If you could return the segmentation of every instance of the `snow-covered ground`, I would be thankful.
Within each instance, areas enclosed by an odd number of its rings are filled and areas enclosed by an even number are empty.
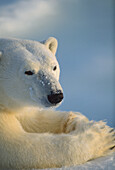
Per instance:
[[[44,169],[47,170],[115,170],[115,154],[112,154],[112,155],[104,157],[99,158],[95,160],[88,162],[85,164],[77,166],[69,167],[56,168]],[[32,170],[34,170],[33,168]]]

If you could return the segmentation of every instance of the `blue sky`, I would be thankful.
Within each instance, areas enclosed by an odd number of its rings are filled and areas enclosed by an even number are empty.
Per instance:
[[[90,119],[98,120],[102,119],[107,121],[110,126],[115,126],[115,116],[114,100],[115,96],[114,83],[114,49],[113,51],[114,41],[113,37],[114,31],[113,25],[114,15],[113,7],[115,0],[27,0],[5,0],[0,2],[0,37],[14,37],[27,39],[31,39],[40,41],[46,39],[50,36],[54,36],[59,40],[59,45],[57,53],[57,57],[60,64],[61,70],[61,75],[60,80],[64,90],[65,99],[61,106],[57,109],[62,110],[68,110],[79,111],[84,114]]]

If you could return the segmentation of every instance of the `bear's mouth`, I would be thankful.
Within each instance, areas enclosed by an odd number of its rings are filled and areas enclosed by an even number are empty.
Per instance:
[[[63,99],[63,92],[62,94],[61,90],[59,90],[55,92],[52,91],[49,95],[43,96],[41,97],[43,98],[38,98],[34,96],[36,96],[33,88],[31,87],[29,88],[31,100],[33,101],[35,105],[44,107],[55,107],[60,105]],[[39,102],[39,105],[38,104]]]

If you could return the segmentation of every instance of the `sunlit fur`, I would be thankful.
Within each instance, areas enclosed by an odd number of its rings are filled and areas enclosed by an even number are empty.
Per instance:
[[[5,169],[9,169],[13,170],[20,169],[45,168],[50,168],[82,164],[88,161],[114,152],[115,140],[115,135],[114,130],[101,121],[97,122],[89,121],[86,117],[79,113],[75,112],[64,112],[52,110],[49,108],[55,107],[46,99],[51,90],[55,92],[59,90],[63,91],[59,81],[59,66],[55,56],[57,48],[57,40],[51,37],[47,40],[42,42],[43,43],[28,40],[6,39],[0,39],[0,170]],[[31,70],[34,74],[32,75],[26,75],[25,71]],[[55,65],[57,66],[57,71],[52,71]]]

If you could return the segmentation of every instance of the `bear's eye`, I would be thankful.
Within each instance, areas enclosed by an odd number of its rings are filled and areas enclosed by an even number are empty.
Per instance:
[[[54,72],[57,68],[57,66],[54,66],[53,69]]]
[[[25,71],[25,74],[28,75],[33,75],[35,73],[31,71]]]

